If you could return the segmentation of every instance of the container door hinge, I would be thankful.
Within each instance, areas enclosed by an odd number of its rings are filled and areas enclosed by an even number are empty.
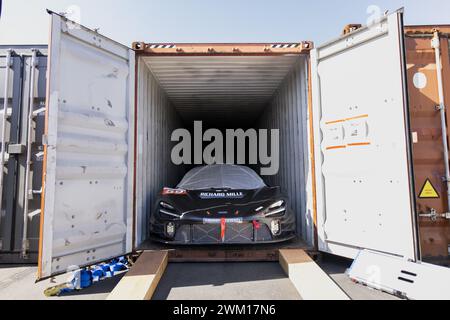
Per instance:
[[[436,107],[436,111],[446,110],[444,109],[446,109],[445,105],[439,105],[437,106]]]
[[[436,29],[435,33],[434,31],[434,36],[431,42],[431,45],[433,49],[439,49],[440,47],[440,39],[439,34]]]
[[[44,146],[48,145],[48,135],[44,134],[43,136],[42,134],[42,145],[44,145]]]
[[[446,219],[450,220],[450,212],[444,213],[437,213],[437,211],[433,209],[432,209],[430,213],[424,214],[419,214],[419,217],[428,218],[432,219],[430,220],[434,222],[435,222],[440,218]]]

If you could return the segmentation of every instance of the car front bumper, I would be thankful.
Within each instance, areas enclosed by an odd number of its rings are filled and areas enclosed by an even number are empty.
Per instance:
[[[187,222],[182,221],[154,222],[150,224],[150,238],[157,242],[176,245],[228,245],[251,244],[262,244],[284,242],[292,239],[296,237],[296,232],[295,219],[284,220],[274,218],[256,222],[250,221],[243,221],[240,223],[227,223],[224,228],[219,224],[207,224]],[[166,233],[166,223],[172,222],[175,226],[175,233],[173,237],[169,237]],[[276,235],[272,234],[271,229],[272,220],[280,223],[280,232]]]

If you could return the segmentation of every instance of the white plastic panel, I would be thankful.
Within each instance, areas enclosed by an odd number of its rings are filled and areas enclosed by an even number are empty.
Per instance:
[[[421,262],[413,262],[397,257],[367,250],[363,250],[358,255],[351,267],[347,273],[351,279],[373,288],[410,299],[419,300],[450,300],[450,269],[446,267],[429,264]]]
[[[63,272],[72,267],[88,265],[124,254],[132,250],[132,202],[134,131],[134,52],[125,47],[81,26],[69,22],[57,15],[53,15],[51,37],[47,113],[47,138],[45,170],[43,226],[39,272],[40,278]]]
[[[317,182],[319,250],[348,257],[353,259],[361,247],[414,259],[416,255],[416,241],[415,222],[411,191],[407,105],[405,96],[402,13],[398,12],[385,17],[381,22],[355,32],[338,40],[318,48],[312,52],[313,99],[315,147]]]

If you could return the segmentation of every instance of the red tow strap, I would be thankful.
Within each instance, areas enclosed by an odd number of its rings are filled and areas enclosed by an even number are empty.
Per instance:
[[[223,218],[221,220],[221,237],[223,243],[225,240],[226,223],[226,220],[227,219]]]

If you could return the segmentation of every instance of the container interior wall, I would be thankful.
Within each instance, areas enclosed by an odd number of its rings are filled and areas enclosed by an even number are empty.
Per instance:
[[[182,175],[183,168],[172,164],[170,160],[171,147],[170,138],[172,131],[180,126],[181,122],[177,113],[167,96],[158,83],[148,68],[139,59],[138,63],[137,88],[137,158],[136,168],[137,172],[136,187],[136,239],[138,244],[146,239],[149,214],[152,210],[156,198],[158,194],[164,186],[174,186],[178,182]]]
[[[173,144],[169,141],[172,130],[178,128],[188,129],[192,134],[194,121],[203,121],[203,132],[209,128],[226,129],[280,129],[280,164],[278,173],[272,176],[262,176],[269,185],[280,186],[282,190],[291,200],[291,205],[297,215],[298,235],[311,244],[312,232],[311,212],[307,209],[308,203],[307,183],[309,178],[307,123],[308,89],[308,57],[304,55],[268,57],[171,57],[139,56],[138,61],[137,89],[138,93],[138,112],[137,215],[137,245],[146,239],[148,218],[157,196],[164,186],[174,187],[193,165],[174,166],[170,157]],[[252,166],[259,174],[260,165]]]
[[[311,207],[308,201],[312,196],[307,182],[311,183],[308,144],[308,116],[307,112],[308,98],[308,60],[304,57],[296,63],[293,69],[282,83],[269,104],[265,109],[258,123],[258,127],[266,129],[278,128],[280,132],[280,163],[278,174],[265,177],[266,184],[280,186],[282,190],[290,198],[292,208],[297,214],[297,229],[307,243],[313,243],[313,225]]]

